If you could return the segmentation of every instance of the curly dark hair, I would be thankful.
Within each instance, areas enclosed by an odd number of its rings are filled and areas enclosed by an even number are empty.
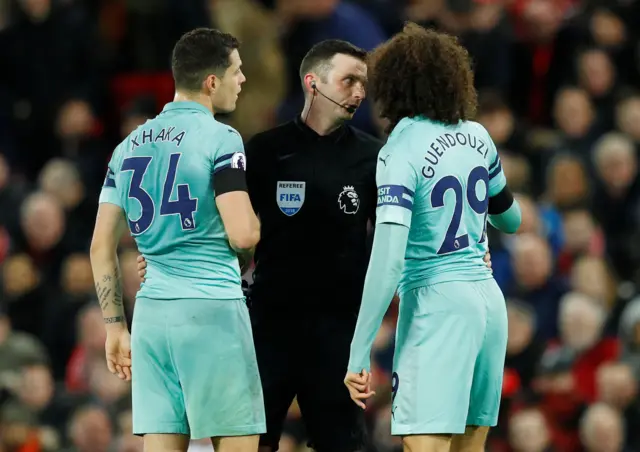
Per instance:
[[[474,119],[477,108],[477,95],[474,85],[474,76],[469,55],[466,49],[459,44],[457,38],[447,34],[423,28],[413,23],[407,23],[402,31],[377,48],[369,55],[368,62],[369,82],[367,87],[368,93],[380,111],[381,116],[390,122],[386,132],[391,131],[403,117],[412,117],[422,115],[432,120],[447,124],[456,124],[461,121]]]

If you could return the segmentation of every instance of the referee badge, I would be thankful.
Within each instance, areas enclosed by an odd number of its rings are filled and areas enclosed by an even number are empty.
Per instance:
[[[306,182],[296,181],[277,181],[276,201],[278,206],[283,213],[288,216],[292,216],[298,213],[304,203],[305,195]]]
[[[346,214],[355,214],[358,212],[360,204],[360,200],[358,195],[353,186],[344,186],[342,192],[338,196],[338,204],[340,209]]]

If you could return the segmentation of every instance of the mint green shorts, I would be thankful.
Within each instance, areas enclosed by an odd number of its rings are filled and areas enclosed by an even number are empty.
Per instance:
[[[411,290],[400,295],[400,308],[397,328],[392,385],[392,435],[433,434],[462,434],[467,426],[496,426],[500,404],[507,340],[507,316],[505,299],[494,279],[472,282],[445,282]]]
[[[253,342],[250,320],[244,299],[228,300],[187,299],[165,300],[138,298],[135,305],[132,329],[132,389],[133,433],[137,435],[152,434],[185,434],[194,439],[263,434],[266,430],[263,397]]]

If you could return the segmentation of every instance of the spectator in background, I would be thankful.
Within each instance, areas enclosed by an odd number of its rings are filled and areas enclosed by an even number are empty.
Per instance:
[[[87,405],[79,407],[72,415],[69,426],[69,434],[72,446],[63,452],[109,452],[110,446],[113,440],[113,426],[107,413],[105,410],[96,405]]]
[[[536,326],[537,332],[542,340],[549,340],[556,337],[558,325],[557,319],[559,302],[561,297],[567,290],[567,284],[553,274],[554,259],[548,243],[539,236],[531,234],[522,234],[517,237],[514,244],[512,257],[514,272],[514,280],[507,290],[507,294],[514,296],[528,303],[534,310],[537,321]]]
[[[280,45],[282,23],[276,13],[253,0],[219,0],[212,3],[213,22],[242,41],[243,72],[249,81],[243,87],[243,95],[239,97],[236,109],[226,122],[237,130],[246,140],[256,134],[276,125],[275,110],[282,101],[289,87],[285,73],[285,67],[287,60]]]
[[[27,254],[16,254],[7,259],[3,267],[4,293],[6,297],[7,309],[13,327],[20,331],[26,332],[40,340],[44,340],[44,333],[49,293],[41,273],[36,267],[32,259]]]
[[[579,53],[577,57],[577,73],[578,85],[588,93],[601,117],[602,126],[609,129],[613,126],[613,121],[615,102],[614,96],[615,94],[614,88],[617,82],[617,78],[616,69],[608,53],[603,50],[596,48],[589,48]]]
[[[63,379],[66,371],[66,367],[77,341],[76,326],[76,318],[81,309],[89,303],[95,302],[95,291],[92,272],[88,254],[77,253],[67,256],[62,265],[62,274],[60,284],[60,293],[48,295],[51,300],[46,312],[47,320],[43,340],[46,344],[52,361],[52,370],[57,381]]]
[[[62,258],[70,251],[64,241],[66,226],[65,216],[62,207],[55,197],[41,192],[36,192],[29,195],[22,204],[20,209],[21,231],[15,238],[15,249],[19,250],[27,255],[42,274],[43,283],[48,283],[59,280]]]
[[[0,98],[4,100],[2,110],[11,120],[11,130],[18,148],[29,152],[18,152],[12,164],[31,177],[35,176],[47,159],[66,151],[70,153],[78,141],[70,142],[68,138],[90,135],[96,122],[96,114],[101,111],[102,97],[100,64],[97,58],[100,54],[100,44],[96,39],[94,24],[88,21],[83,8],[77,4],[56,2],[49,0],[30,1],[18,0],[14,15],[8,27],[1,33],[0,60],[13,62],[6,66],[0,75]]]
[[[596,257],[604,255],[604,246],[602,232],[596,225],[593,215],[584,207],[579,206],[565,211],[562,218],[563,244],[558,257],[558,266],[557,271],[564,276],[569,276],[572,272],[574,264],[581,258],[585,256],[594,256]]]
[[[17,331],[12,328],[12,323],[7,311],[7,307],[4,302],[0,302],[0,394],[13,389],[17,386],[20,378],[20,370],[26,366],[40,363],[47,364],[49,360],[45,348],[34,336],[19,330]],[[0,396],[0,401],[4,398]]]
[[[55,158],[48,161],[40,173],[38,180],[38,185],[41,191],[54,197],[64,211],[65,217],[65,242],[71,251],[87,251],[93,230],[91,224],[97,213],[97,200],[93,190],[88,191],[77,167],[70,159]]]
[[[588,203],[590,192],[588,175],[586,167],[582,158],[574,154],[564,153],[559,153],[554,156],[548,164],[547,169],[547,189],[545,196],[549,206],[560,212]]]
[[[625,452],[629,450],[624,445],[624,441],[625,427],[623,419],[619,412],[613,408],[605,404],[596,404],[589,407],[581,419],[580,424],[580,436],[581,442],[586,452]]]
[[[536,374],[537,368],[544,351],[545,343],[538,338],[536,332],[536,319],[535,314],[532,308],[523,302],[515,300],[508,300],[507,305],[507,309],[509,330],[507,346],[507,356],[505,366],[507,370],[515,372],[519,388],[525,390],[529,388]]]
[[[554,452],[546,419],[541,411],[535,408],[525,408],[515,413],[509,421],[510,443],[513,452]]]
[[[578,439],[575,426],[583,407],[596,401],[596,371],[601,364],[617,359],[619,352],[617,340],[602,337],[606,319],[606,311],[592,299],[582,294],[568,293],[560,300],[559,315],[559,340],[550,343],[541,360],[542,367],[544,374],[534,384],[534,388],[543,395],[542,408],[549,419],[555,442],[562,451],[570,452],[576,450]]]
[[[598,400],[605,403],[619,411],[624,416],[624,424],[626,425],[624,443],[632,450],[638,450],[640,447],[640,431],[636,428],[640,423],[640,403],[638,400],[638,387],[639,383],[630,366],[623,363],[609,363],[600,367],[597,374],[597,384]]]
[[[123,113],[120,124],[119,135],[120,139],[124,139],[138,127],[157,115],[156,99],[150,95],[142,95],[133,99]]]
[[[622,346],[621,361],[629,365],[636,379],[640,380],[640,297],[636,297],[625,307],[622,313],[620,321],[620,329],[619,334]]]
[[[634,270],[640,262],[640,244],[636,242],[639,237],[640,218],[637,213],[640,206],[640,180],[638,176],[637,154],[632,141],[625,135],[613,132],[604,135],[597,141],[593,148],[592,155],[598,179],[594,196],[593,209],[595,217],[602,227],[605,235],[607,251],[612,260],[616,272],[624,279],[635,278]]]
[[[633,91],[621,95],[616,105],[615,112],[615,123],[616,129],[626,135],[633,142],[636,151],[636,155],[640,155],[640,93]]]
[[[589,96],[588,92],[583,89],[575,87],[564,87],[558,91],[554,103],[554,120],[559,130],[558,141],[554,147],[556,151],[571,151],[584,159],[588,155],[593,143],[602,131],[599,124],[596,110],[592,100]]]

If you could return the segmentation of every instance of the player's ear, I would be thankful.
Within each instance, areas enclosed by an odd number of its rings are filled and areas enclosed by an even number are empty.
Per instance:
[[[213,74],[209,74],[205,79],[204,81],[205,89],[210,93],[208,94],[213,95],[219,86],[220,84],[220,80],[217,76]]]

